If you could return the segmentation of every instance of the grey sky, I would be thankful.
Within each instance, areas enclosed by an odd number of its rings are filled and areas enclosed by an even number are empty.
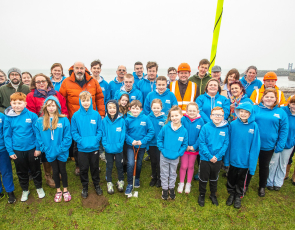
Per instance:
[[[60,62],[67,69],[76,61],[82,61],[89,67],[91,61],[97,58],[101,59],[105,68],[115,68],[120,64],[132,67],[135,61],[157,61],[160,67],[178,66],[182,61],[190,64],[192,68],[197,68],[200,59],[210,57],[217,0],[199,0],[183,1],[166,0],[132,1],[128,0],[122,1],[73,0],[69,1],[11,0],[1,0],[0,5],[1,12],[0,17],[1,32],[0,39],[0,49],[1,53],[0,64],[0,69],[8,69],[13,66],[28,69],[48,69],[55,62]],[[216,63],[224,69],[236,68],[243,69],[250,65],[255,65],[260,69],[276,69],[282,67],[287,68],[288,62],[295,62],[294,52],[295,48],[294,12],[295,0],[249,0],[245,1],[237,0],[225,0],[223,17],[220,32]]]

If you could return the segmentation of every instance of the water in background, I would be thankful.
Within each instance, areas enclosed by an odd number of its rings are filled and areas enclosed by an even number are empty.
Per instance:
[[[101,76],[103,76],[106,81],[109,82],[113,80],[115,78],[116,74],[116,69],[102,69]],[[278,77],[277,86],[280,87],[295,87],[295,81],[289,81],[287,76],[283,76],[285,77]],[[50,76],[50,69],[45,70],[43,69],[22,70],[24,69],[20,70],[23,72],[27,71],[30,72],[33,76],[38,73],[42,73],[48,76]],[[159,69],[158,71],[158,75],[161,76],[162,75],[167,77],[167,69]],[[222,72],[222,79],[224,79],[228,71],[226,70]],[[197,69],[192,69],[192,75],[196,73],[197,71]],[[132,70],[127,68],[127,72],[132,74],[133,71]],[[68,72],[65,71],[64,73],[67,77],[68,76]],[[261,80],[263,83],[263,77],[257,79]],[[3,70],[7,73],[8,70]]]

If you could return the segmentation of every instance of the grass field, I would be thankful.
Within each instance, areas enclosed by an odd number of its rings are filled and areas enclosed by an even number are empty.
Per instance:
[[[212,205],[207,193],[205,207],[201,208],[197,203],[198,195],[198,181],[192,181],[192,191],[189,195],[177,193],[174,201],[165,201],[161,199],[161,188],[149,187],[151,171],[149,162],[144,162],[141,177],[141,185],[138,198],[126,198],[125,193],[120,193],[115,190],[115,194],[111,195],[107,194],[105,175],[105,163],[101,161],[99,165],[102,169],[101,176],[101,184],[104,194],[100,197],[96,196],[92,183],[89,187],[89,199],[83,200],[80,195],[82,187],[79,178],[74,175],[75,164],[71,161],[66,164],[69,180],[69,190],[73,198],[70,202],[55,203],[53,200],[56,190],[48,187],[43,179],[43,185],[46,195],[45,199],[38,199],[34,184],[30,181],[30,189],[31,193],[27,202],[20,202],[21,190],[14,168],[14,174],[15,194],[18,201],[12,205],[7,203],[6,197],[0,201],[0,229],[295,229],[295,189],[290,180],[286,181],[280,192],[266,190],[266,197],[262,198],[257,196],[258,180],[257,171],[252,180],[248,193],[242,200],[242,208],[238,210],[233,207],[224,205],[228,196],[225,185],[226,179],[220,176],[217,195],[219,202],[218,207]],[[113,183],[117,180],[116,170],[113,174]]]

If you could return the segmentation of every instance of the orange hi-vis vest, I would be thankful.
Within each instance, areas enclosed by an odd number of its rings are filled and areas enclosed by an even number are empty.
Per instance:
[[[194,99],[196,95],[196,92],[197,84],[193,82],[189,81],[188,84],[184,97],[182,98],[179,90],[178,81],[175,81],[170,84],[170,91],[175,95],[178,102],[178,106],[181,108],[183,113],[186,113],[186,107],[190,102],[194,102]]]

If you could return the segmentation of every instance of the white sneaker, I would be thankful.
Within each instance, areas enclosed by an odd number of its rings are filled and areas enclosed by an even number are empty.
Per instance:
[[[185,183],[179,183],[178,186],[178,190],[177,188],[178,193],[182,193],[183,192],[184,184]]]
[[[191,189],[191,183],[186,183],[185,189],[185,193],[188,194],[190,193]]]
[[[37,188],[38,197],[41,199],[45,197],[45,193],[43,189],[44,188],[39,188],[38,190]]]
[[[24,202],[28,200],[28,197],[30,193],[29,191],[23,191],[22,194],[21,201]]]
[[[105,155],[104,151],[103,153],[99,155],[99,156],[101,160],[106,162]]]

